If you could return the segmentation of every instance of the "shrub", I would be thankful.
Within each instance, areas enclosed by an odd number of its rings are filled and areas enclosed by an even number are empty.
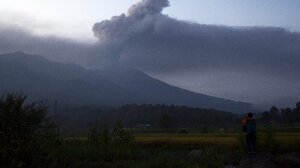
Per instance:
[[[122,123],[123,122],[117,122],[112,130],[110,131],[107,129],[103,129],[100,127],[96,127],[92,129],[91,130],[88,137],[89,143],[92,145],[96,145],[102,149],[106,154],[111,153],[119,157],[125,156],[126,157],[130,156],[134,145],[134,137],[131,130],[129,129],[125,129]]]
[[[271,126],[270,126],[266,128],[263,138],[262,136],[261,138],[263,142],[260,143],[263,143],[259,145],[263,145],[262,149],[268,152],[274,152],[278,151],[279,145],[279,143],[275,137],[275,128],[274,128]]]
[[[247,151],[246,135],[246,133],[242,132],[241,132],[239,132],[237,137],[237,141],[239,144],[239,150],[244,153],[245,152]]]
[[[91,145],[100,145],[100,147],[104,149],[105,152],[107,152],[110,147],[110,146],[112,142],[112,138],[111,134],[108,129],[104,129],[100,127],[96,126],[96,127],[91,129],[89,134],[88,136],[88,140]]]
[[[2,96],[0,100],[0,166],[7,167],[40,167],[37,165],[41,165],[47,160],[45,160],[47,153],[47,143],[51,136],[53,137],[52,131],[53,125],[46,118],[46,113],[47,107],[41,103],[37,103],[25,104],[26,96],[11,93]]]

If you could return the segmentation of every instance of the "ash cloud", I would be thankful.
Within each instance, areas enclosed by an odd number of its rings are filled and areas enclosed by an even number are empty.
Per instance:
[[[206,85],[195,86],[193,90],[200,92],[210,92],[214,95],[239,99],[238,97],[232,96],[227,92],[239,92],[246,95],[257,91],[257,95],[245,101],[249,101],[256,102],[265,99],[269,96],[273,99],[281,97],[297,97],[300,88],[294,84],[300,85],[300,80],[298,76],[300,72],[300,34],[296,32],[291,32],[282,28],[272,27],[233,27],[198,24],[175,19],[163,14],[162,10],[170,5],[168,0],[142,0],[142,1],[130,7],[127,13],[112,17],[110,20],[105,20],[94,24],[93,29],[94,35],[99,39],[99,45],[110,45],[115,46],[113,59],[121,65],[140,69],[176,85],[180,79],[186,82],[180,86],[190,89],[194,82],[189,82],[190,77],[180,76],[183,74],[197,74],[197,79],[193,78],[194,80],[209,81],[212,77],[214,82],[219,80],[218,85],[214,84],[215,88],[211,88]],[[228,80],[225,86],[221,83],[224,78]],[[241,83],[238,77],[246,77]],[[257,83],[258,89],[254,89],[253,83]],[[262,88],[266,88],[264,93],[259,92]],[[219,88],[227,89],[226,93],[219,89]],[[175,73],[176,78],[169,78],[174,75]],[[238,83],[228,82],[228,81],[233,81]],[[213,92],[214,89],[218,92]]]
[[[114,45],[114,50],[118,53],[111,59],[117,59],[122,64],[142,69],[150,72],[167,73],[177,71],[196,69],[203,71],[219,69],[220,70],[236,70],[259,69],[268,72],[287,70],[288,74],[295,73],[291,71],[299,70],[297,63],[300,61],[300,33],[293,33],[281,28],[265,27],[243,27],[235,28],[223,26],[205,25],[177,20],[161,13],[162,9],[169,6],[168,0],[142,0],[141,2],[130,7],[127,13],[122,15],[113,17],[109,20],[105,20],[94,24],[93,29],[94,34],[99,40],[99,45]],[[289,65],[288,67],[283,65]]]
[[[234,27],[199,24],[176,19],[162,13],[163,9],[171,5],[168,0],[143,0],[128,9],[128,12],[94,24],[92,30],[98,41],[94,44],[86,44],[56,37],[41,37],[32,35],[30,31],[14,27],[6,27],[0,24],[0,53],[19,50],[45,56],[52,60],[77,63],[89,68],[100,68],[107,67],[114,68],[122,66],[139,69],[157,78],[178,86],[202,93],[209,94],[215,96],[256,103],[281,101],[284,99],[290,102],[299,100],[300,90],[300,34],[296,32],[291,32],[282,28],[270,27]]]
[[[74,41],[69,39],[60,38],[55,36],[39,36],[35,35],[28,29],[22,27],[0,24],[0,53],[7,53],[11,52],[20,51],[43,56],[51,60],[62,62],[68,62],[75,63],[83,65],[84,57],[89,49],[91,45],[79,42]]]
[[[135,5],[131,6],[128,10],[128,16],[139,17],[143,17],[150,14],[150,15],[153,14],[161,13],[164,8],[169,6],[170,5],[168,0],[142,0],[142,1],[138,3]]]
[[[122,14],[119,16],[112,17],[110,20],[106,20],[99,23],[94,24],[93,29],[94,35],[98,38],[100,42],[121,42],[127,40],[132,36],[138,33],[145,33],[148,29],[152,29],[154,22],[162,16],[161,12],[164,8],[169,6],[169,0],[142,0],[142,1],[134,5],[129,8],[127,14]]]

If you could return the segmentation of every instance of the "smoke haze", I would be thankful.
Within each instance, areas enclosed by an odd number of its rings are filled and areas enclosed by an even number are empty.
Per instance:
[[[130,7],[126,13],[111,18],[94,24],[92,30],[98,41],[92,45],[54,37],[42,37],[34,36],[28,31],[12,27],[0,29],[0,52],[6,52],[14,50],[22,50],[33,53],[43,55],[53,60],[76,63],[91,68],[99,68],[108,67],[113,68],[117,66],[136,68],[174,85],[182,87],[198,92],[220,97],[228,98],[261,104],[278,103],[284,104],[287,102],[300,100],[300,81],[299,77],[300,69],[300,34],[296,32],[291,32],[282,28],[270,27],[232,27],[200,24],[174,19],[162,13],[163,9],[170,6],[169,0],[143,0]]]

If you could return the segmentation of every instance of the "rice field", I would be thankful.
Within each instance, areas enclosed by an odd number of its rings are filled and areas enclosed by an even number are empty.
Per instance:
[[[173,146],[196,147],[205,147],[210,146],[214,147],[231,148],[236,148],[240,147],[244,139],[244,135],[240,134],[189,134],[185,135],[171,134],[137,134],[135,137],[136,144],[144,146],[162,146],[166,145]],[[279,149],[286,150],[293,150],[297,149],[300,150],[300,133],[276,133],[272,135],[269,135],[265,133],[261,133],[263,134],[258,134],[257,141],[258,139],[258,146],[267,146],[267,143],[278,144]]]
[[[56,156],[55,160],[60,160],[59,165],[64,164],[68,164],[72,167],[92,167],[96,165],[99,167],[118,167],[121,165],[127,167],[135,167],[144,168],[161,167],[170,168],[176,167],[180,168],[199,167],[225,167],[225,165],[232,165],[236,167],[240,162],[246,152],[244,149],[245,145],[245,138],[244,134],[238,133],[195,133],[187,134],[165,133],[138,133],[134,134],[134,145],[132,148],[124,148],[112,145],[104,146],[89,143],[87,136],[79,136],[65,137],[62,145],[54,148],[53,156]],[[300,132],[287,133],[285,132],[260,132],[257,137],[258,147],[257,146],[258,153],[271,153],[275,156],[280,156],[285,153],[300,152]],[[200,151],[202,154],[196,153]]]
[[[193,148],[212,147],[216,147],[230,149],[235,149],[240,148],[243,144],[245,140],[244,134],[234,133],[209,133],[203,134],[199,133],[189,134],[163,133],[139,133],[135,135],[135,142],[137,146],[148,147],[182,147]],[[257,138],[258,148],[276,148],[276,150],[285,151],[300,151],[300,132],[295,132],[289,133],[283,132],[281,133],[274,133],[270,134],[266,133],[258,133]],[[69,137],[65,138],[65,141],[71,143],[75,141],[82,143],[86,143],[88,137],[82,136],[76,137]]]
[[[231,148],[238,147],[237,138],[238,134],[187,134],[183,135],[175,134],[138,134],[135,136],[135,140],[137,145],[148,146],[157,146],[157,147],[166,145],[171,146],[178,146],[191,147],[212,146],[225,146],[229,148]]]

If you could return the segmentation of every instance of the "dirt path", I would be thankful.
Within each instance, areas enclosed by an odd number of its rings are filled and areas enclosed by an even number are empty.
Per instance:
[[[276,168],[276,167],[272,160],[272,155],[270,154],[259,154],[255,155],[247,155],[242,159],[240,163],[239,168]]]

